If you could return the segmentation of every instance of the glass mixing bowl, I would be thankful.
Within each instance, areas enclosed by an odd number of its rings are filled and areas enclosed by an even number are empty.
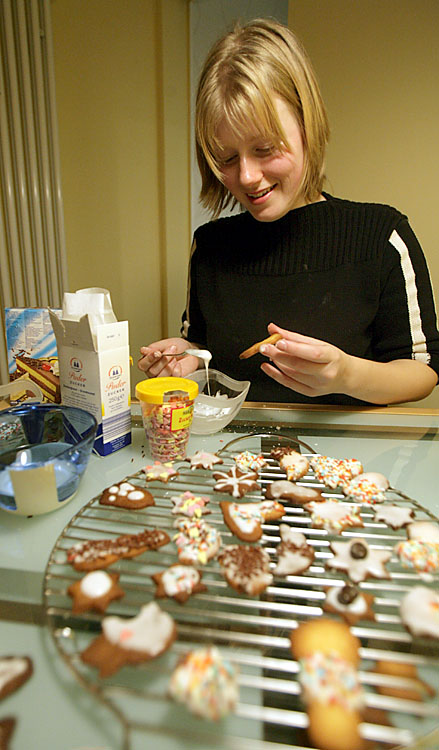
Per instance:
[[[35,515],[53,510],[72,498],[89,461],[97,429],[96,419],[89,412],[76,407],[48,404],[25,403],[0,412],[0,508],[22,515]]]
[[[214,369],[208,369],[210,396],[208,392],[208,388],[206,371],[201,369],[186,377],[198,383],[199,393],[195,400],[191,432],[195,434],[212,434],[219,431],[232,421],[238,412],[247,395],[250,385],[250,381],[237,381]]]

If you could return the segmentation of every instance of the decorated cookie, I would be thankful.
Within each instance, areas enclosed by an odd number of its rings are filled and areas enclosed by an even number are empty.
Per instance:
[[[170,695],[177,701],[185,704],[190,711],[196,715],[206,719],[217,720],[234,711],[238,698],[238,688],[236,671],[229,661],[222,658],[218,649],[214,645],[192,651],[185,656],[177,666],[171,677],[169,688]]]
[[[276,480],[269,484],[265,493],[265,497],[269,499],[284,499],[296,504],[303,505],[309,502],[314,501],[318,502],[322,500],[322,490],[298,484],[289,480],[283,480]]]
[[[95,610],[99,612],[104,612],[112,601],[124,597],[124,590],[118,585],[119,577],[119,573],[108,573],[103,570],[96,570],[88,573],[78,581],[68,587],[68,593],[73,599],[72,611],[75,613],[80,613],[91,610]]]
[[[178,530],[173,539],[176,545],[180,562],[187,564],[198,563],[205,564],[217,554],[221,544],[221,537],[216,528],[208,524],[202,518],[177,518],[174,525]]]
[[[122,618],[114,616],[104,618],[102,622],[102,633],[80,654],[83,662],[99,669],[99,677],[104,678],[110,676],[126,665],[133,665],[150,660],[159,656],[170,647],[176,638],[177,632],[173,619],[154,602],[142,607],[138,615],[132,618]]]
[[[98,502],[102,505],[114,506],[131,509],[141,509],[155,504],[151,493],[127,481],[119,483],[105,489]]]
[[[279,531],[280,529],[281,542],[277,547],[277,554],[278,562],[272,573],[279,576],[296,575],[301,573],[308,569],[314,560],[314,552],[313,547],[308,544],[305,535],[299,532],[293,530],[286,524],[280,524]]]
[[[439,544],[439,524],[434,523],[427,521],[416,521],[409,524],[407,528],[407,535],[410,540],[416,540],[433,544]]]
[[[353,582],[357,583],[365,580],[370,577],[388,579],[390,575],[384,565],[391,559],[391,552],[385,550],[371,549],[365,539],[357,538],[347,542],[337,541],[330,542],[330,548],[334,555],[326,564],[328,568],[345,571]]]
[[[207,588],[201,581],[202,573],[192,566],[188,565],[174,564],[166,570],[151,576],[157,586],[155,596],[159,598],[167,597],[173,598],[180,603],[184,603],[193,594],[208,590]]]
[[[436,691],[427,683],[420,679],[415,665],[396,661],[389,661],[379,660],[371,671],[391,678],[390,684],[377,684],[376,689],[380,694],[407,700],[422,701],[426,698],[434,697]],[[395,684],[395,678],[400,678],[404,681],[402,685]]]
[[[191,470],[200,469],[207,469],[212,470],[215,464],[222,464],[223,460],[215,454],[210,452],[200,450],[196,452],[191,456],[188,456],[185,460],[191,463]]]
[[[430,574],[439,571],[439,544],[432,542],[426,542],[414,539],[410,539],[398,543],[394,549],[404,567],[413,569],[422,574]]]
[[[154,461],[154,463],[143,468],[143,472],[145,473],[145,480],[148,482],[156,480],[166,483],[168,482],[170,478],[178,475],[178,471],[173,468],[172,462],[162,463],[158,461]]]
[[[408,524],[412,522],[414,515],[414,511],[409,508],[399,506],[395,504],[388,504],[384,505],[381,505],[374,510],[374,520],[378,522],[382,522],[394,529],[398,529],[408,525]]]
[[[354,477],[363,472],[363,467],[361,463],[358,459],[339,459],[320,455],[310,457],[310,463],[315,473],[316,477],[328,487],[332,489],[346,486]]]
[[[271,449],[271,455],[273,459],[277,460],[281,468],[286,472],[288,480],[293,481],[302,478],[309,471],[309,460],[299,452],[294,450],[292,447],[278,446]]]
[[[311,514],[311,524],[313,528],[323,528],[331,532],[340,532],[347,528],[356,527],[361,527],[364,525],[359,513],[359,509],[354,505],[342,502],[327,500],[329,501],[317,502],[312,501],[304,506]]]
[[[7,717],[0,720],[0,750],[8,750],[9,746],[9,742],[14,732],[16,721],[15,717]]]
[[[183,515],[192,518],[198,518],[211,512],[207,507],[207,506],[210,501],[209,497],[194,494],[188,490],[178,496],[170,497],[174,505],[171,513],[178,515]]]
[[[439,639],[439,593],[424,586],[416,586],[403,596],[400,606],[400,613],[402,622],[413,636],[424,636]]]
[[[375,616],[371,606],[375,598],[372,595],[362,592],[355,586],[351,584],[347,584],[342,587],[327,587],[325,601],[323,605],[323,610],[330,613],[339,614],[349,625],[353,625],[359,620],[374,620]]]
[[[382,473],[370,472],[368,473],[362,473],[356,476],[343,486],[343,490],[344,494],[366,504],[372,504],[384,502],[386,498],[385,492],[389,487],[389,481]]]
[[[245,473],[250,471],[254,472],[258,472],[267,465],[267,461],[262,454],[256,454],[249,451],[244,451],[233,457],[235,461],[237,467],[241,472]]]
[[[224,501],[220,501],[220,507],[222,511],[225,523],[233,533],[242,540],[247,541],[257,541],[262,535],[262,529],[261,524],[269,520],[276,520],[282,517],[285,512],[284,506],[276,501],[272,500],[266,500],[258,503],[239,503]]]
[[[272,583],[273,577],[270,571],[270,559],[268,554],[263,548],[246,545],[229,545],[224,547],[218,556],[218,560],[221,566],[223,574],[229,585],[239,592],[254,596],[262,592],[266,587]]]
[[[230,494],[237,498],[241,498],[248,493],[255,490],[260,490],[260,486],[256,481],[258,473],[252,472],[241,473],[236,466],[233,466],[230,471],[226,472],[214,471],[213,476],[216,481],[214,488],[216,491]]]
[[[145,530],[137,534],[126,534],[113,539],[89,540],[77,543],[67,551],[67,561],[73,565],[76,570],[84,570],[89,571],[107,567],[118,560],[137,556],[148,550],[154,550],[168,543],[170,539],[167,533],[159,529],[149,530]]]
[[[4,656],[0,658],[0,700],[4,699],[5,697],[14,692],[24,684],[33,674],[33,662],[28,656]]]

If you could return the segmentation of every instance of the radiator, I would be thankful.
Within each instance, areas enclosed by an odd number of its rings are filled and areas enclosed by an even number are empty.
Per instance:
[[[0,34],[1,54],[0,77],[0,170],[1,192],[0,231],[0,302],[1,308],[0,383],[8,380],[4,316],[4,307],[59,307],[67,284],[67,275],[56,112],[53,54],[50,15],[50,0],[0,0]]]

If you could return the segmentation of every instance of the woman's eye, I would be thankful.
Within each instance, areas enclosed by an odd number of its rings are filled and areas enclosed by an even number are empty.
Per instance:
[[[275,152],[275,147],[271,144],[269,144],[265,146],[261,146],[257,147],[256,152],[262,155],[269,155]]]
[[[236,154],[235,154],[228,156],[224,157],[219,160],[221,165],[222,166],[226,166],[232,164],[236,159]]]

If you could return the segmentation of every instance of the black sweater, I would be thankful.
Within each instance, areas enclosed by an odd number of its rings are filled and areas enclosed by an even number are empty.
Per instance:
[[[358,404],[365,403],[341,393],[312,399],[282,386],[261,372],[262,355],[239,361],[239,353],[267,335],[267,323],[273,322],[286,329],[329,342],[355,356],[383,362],[399,359],[415,359],[428,364],[439,374],[439,338],[430,279],[423,252],[405,216],[390,206],[347,201],[325,194],[326,200],[296,209],[274,222],[258,222],[248,212],[214,221],[196,229],[190,262],[187,306],[183,316],[183,336],[213,353],[212,367],[240,380],[249,379],[252,383],[248,399],[256,401],[306,403]]]

